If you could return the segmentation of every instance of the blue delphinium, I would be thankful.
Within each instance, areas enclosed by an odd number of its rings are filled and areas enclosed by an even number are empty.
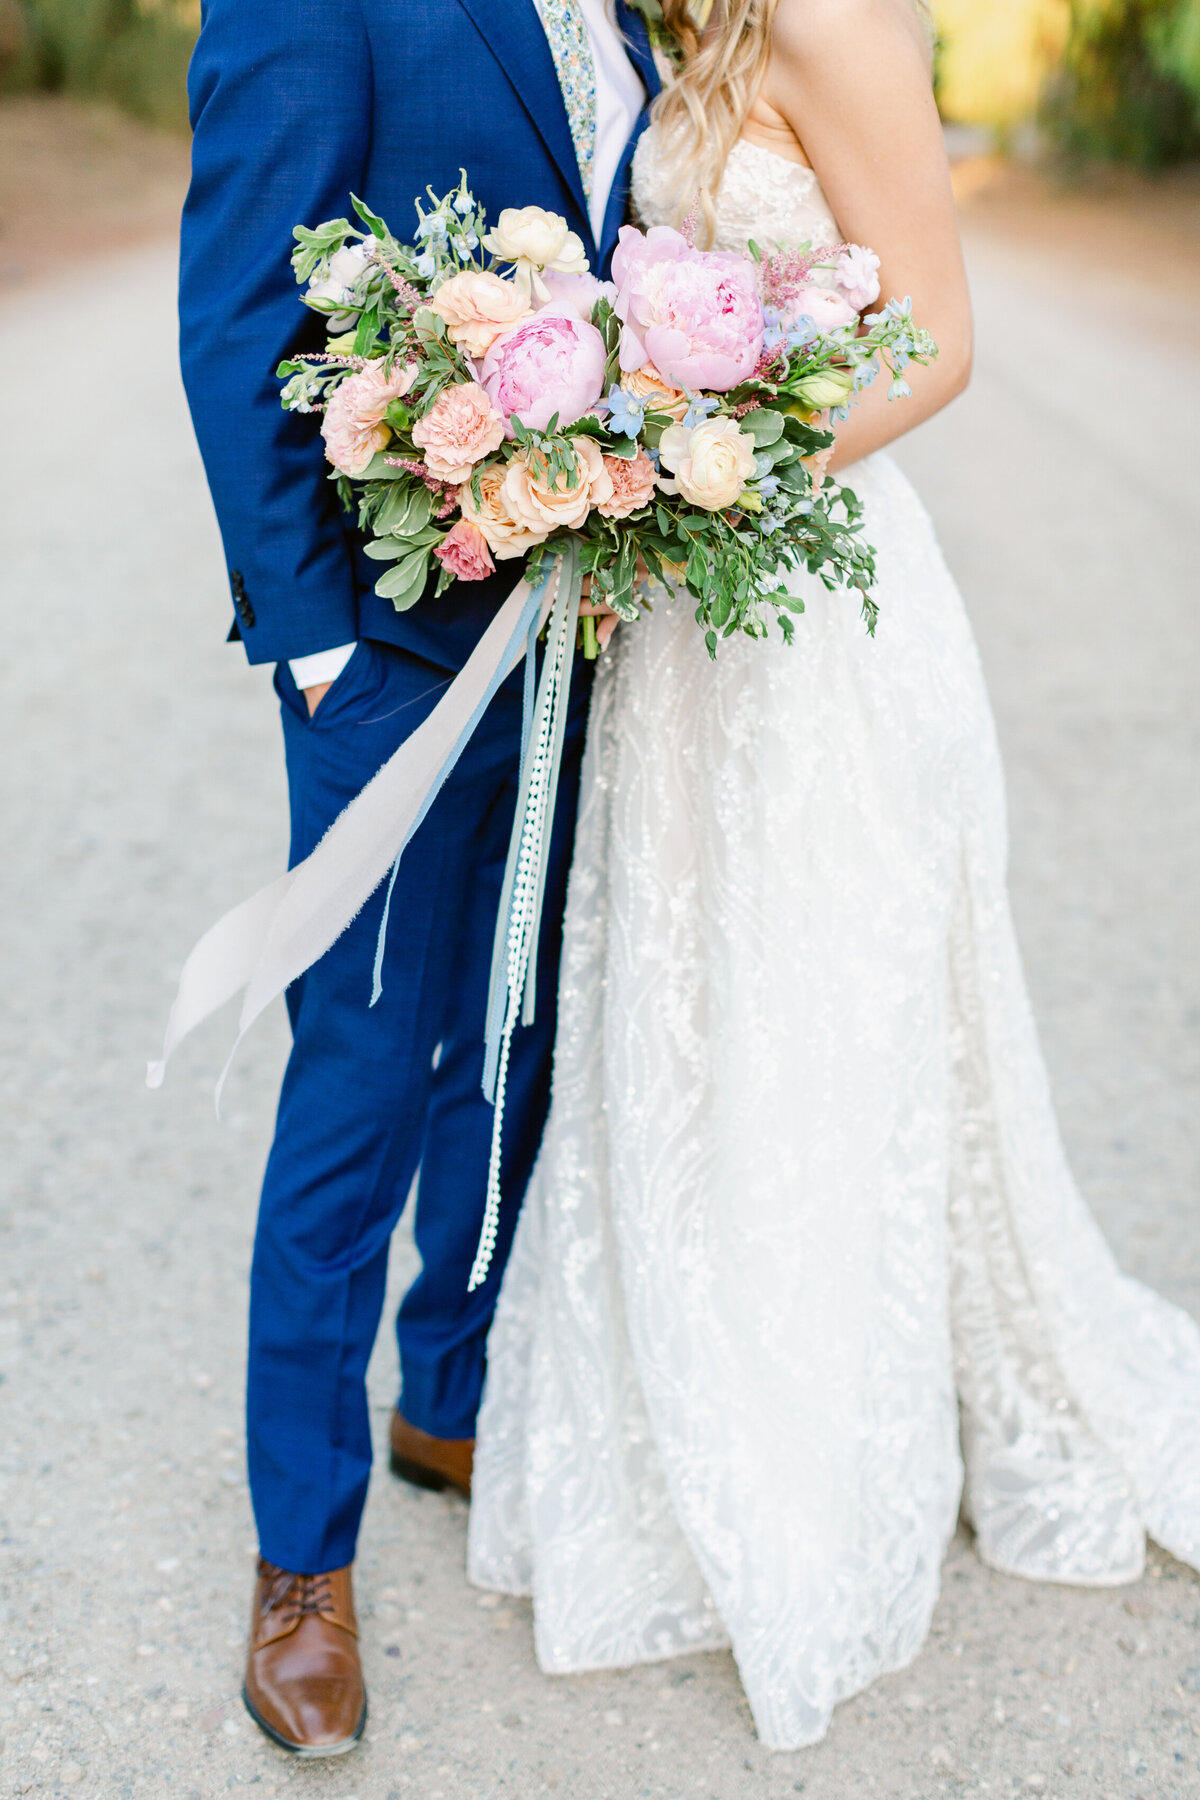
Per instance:
[[[703,423],[720,406],[718,397],[703,397],[695,395],[685,388],[684,392],[689,402],[688,408],[681,422],[685,427],[694,428]]]
[[[769,305],[764,305],[763,310],[765,325],[763,344],[764,352],[770,353],[788,342],[789,333],[783,322],[783,317],[779,308]]]
[[[805,348],[820,335],[817,325],[810,315],[804,314],[794,322],[788,333],[787,341],[789,350]]]
[[[607,400],[609,411],[609,426],[614,434],[636,438],[642,429],[645,413],[645,401],[615,385],[610,388]]]

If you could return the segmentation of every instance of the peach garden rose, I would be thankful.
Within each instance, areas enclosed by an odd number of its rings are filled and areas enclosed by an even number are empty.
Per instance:
[[[498,463],[484,467],[460,487],[458,497],[463,519],[478,528],[497,561],[517,559],[546,540],[550,533],[550,526],[533,527],[516,516],[509,506],[504,494],[505,468]]]
[[[516,458],[508,466],[502,489],[504,502],[514,516],[545,535],[552,531],[577,529],[584,524],[591,509],[600,508],[614,496],[614,483],[606,465],[611,459],[605,458],[598,444],[590,438],[581,437],[571,440],[577,459],[577,481],[574,487],[569,486],[565,475],[559,475],[550,482],[544,465],[539,458]]]

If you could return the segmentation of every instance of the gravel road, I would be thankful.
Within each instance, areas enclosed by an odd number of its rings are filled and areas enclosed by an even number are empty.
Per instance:
[[[244,1049],[217,1126],[210,1093],[231,1032],[226,1018],[183,1049],[161,1094],[142,1088],[183,952],[215,914],[277,871],[284,851],[283,763],[269,680],[222,643],[226,614],[219,548],[174,366],[171,251],[154,246],[0,304],[7,429],[1,434],[3,815],[0,1051],[4,1099],[0,1312],[0,1791],[114,1800],[201,1800],[246,1786],[260,1799],[436,1800],[552,1794],[567,1800],[859,1800],[960,1795],[1163,1800],[1200,1794],[1200,1579],[1155,1550],[1137,1587],[1093,1593],[1029,1586],[981,1569],[964,1533],[952,1548],[932,1638],[916,1664],[842,1709],[825,1744],[791,1756],[761,1750],[728,1656],[700,1656],[625,1674],[546,1680],[535,1668],[527,1606],[474,1593],[463,1579],[465,1510],[457,1500],[403,1490],[379,1467],[358,1565],[372,1719],[361,1751],[337,1764],[298,1765],[263,1741],[237,1703],[255,1541],[243,1469],[241,1401],[247,1253],[286,1034],[274,1015]],[[1200,1314],[1197,865],[1200,843],[1195,549],[1200,360],[1094,288],[1077,316],[1068,277],[984,236],[970,245],[982,334],[978,376],[967,398],[903,447],[966,591],[992,685],[1011,782],[1016,910],[1066,1135],[1078,1173],[1124,1266]],[[396,1371],[385,1331],[370,1376],[381,1451]],[[395,1291],[413,1270],[411,1240],[397,1237]]]

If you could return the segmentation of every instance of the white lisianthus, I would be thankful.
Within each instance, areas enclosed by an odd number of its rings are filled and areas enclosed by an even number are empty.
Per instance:
[[[797,382],[793,391],[798,401],[813,412],[845,404],[853,391],[854,381],[853,372],[848,369],[831,366],[813,373]]]
[[[731,417],[716,417],[693,427],[675,424],[663,432],[659,446],[660,461],[675,479],[658,481],[664,492],[681,494],[689,503],[709,511],[723,510],[734,504],[755,468],[754,442]]]
[[[371,261],[371,251],[365,243],[356,241],[345,245],[330,259],[325,279],[310,281],[307,296],[309,302],[321,302],[338,311],[353,303],[353,286]]]
[[[514,263],[516,281],[528,293],[532,290],[543,302],[550,297],[541,277],[541,271],[551,270],[564,274],[581,274],[587,272],[588,265],[582,241],[568,226],[565,218],[534,205],[521,208],[506,208],[501,211],[495,226],[483,239],[483,247],[499,261]]]

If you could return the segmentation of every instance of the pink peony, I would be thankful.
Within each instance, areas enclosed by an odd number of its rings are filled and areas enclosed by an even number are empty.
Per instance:
[[[485,391],[475,382],[455,383],[443,390],[428,413],[413,426],[413,442],[423,451],[425,463],[431,474],[444,481],[457,484],[466,481],[475,465],[505,440],[505,422],[494,409]]]
[[[530,314],[529,298],[513,282],[488,271],[466,270],[450,278],[440,286],[429,302],[431,309],[446,321],[450,340],[472,359],[484,356],[496,338]]]
[[[514,414],[529,428],[544,429],[556,413],[560,427],[574,422],[600,399],[603,389],[606,352],[602,334],[568,307],[548,306],[494,342],[482,365],[481,380],[494,407],[507,420]]]
[[[857,322],[857,310],[848,298],[833,288],[812,283],[799,288],[790,298],[783,316],[785,325],[793,325],[803,316],[810,317],[820,333],[829,333],[843,326]]]
[[[391,430],[383,421],[388,405],[408,392],[419,373],[417,366],[394,363],[390,375],[385,372],[385,359],[371,361],[340,383],[329,400],[321,425],[328,460],[347,476],[361,476],[377,452],[385,447],[391,436]]]
[[[615,303],[616,289],[613,283],[600,281],[588,272],[563,272],[547,269],[542,276],[542,284],[548,292],[548,304],[573,313],[590,323],[595,305],[603,297]]]
[[[628,460],[609,455],[604,455],[603,462],[612,483],[613,493],[611,499],[599,503],[597,509],[602,516],[616,519],[626,517],[648,504],[654,493],[656,485],[656,474],[654,466],[644,449],[639,448],[635,457]]]
[[[727,391],[751,375],[762,351],[764,323],[756,270],[747,257],[696,249],[671,227],[653,227],[646,233],[623,226],[612,266],[619,293],[615,309],[624,326],[619,354],[622,370],[637,370],[650,359],[666,381],[693,390]]]
[[[456,578],[469,581],[480,580],[493,573],[495,566],[486,539],[478,527],[465,519],[460,519],[435,547],[433,553]]]

